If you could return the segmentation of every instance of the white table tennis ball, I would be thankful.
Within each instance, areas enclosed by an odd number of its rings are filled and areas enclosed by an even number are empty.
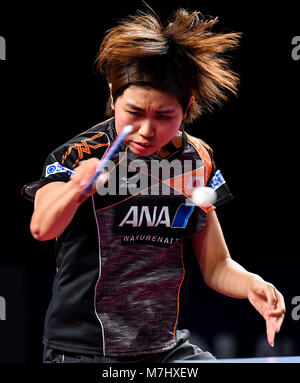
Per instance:
[[[193,192],[192,196],[192,200],[195,205],[199,206],[203,206],[203,207],[211,205],[216,201],[216,192],[210,187],[197,187]]]

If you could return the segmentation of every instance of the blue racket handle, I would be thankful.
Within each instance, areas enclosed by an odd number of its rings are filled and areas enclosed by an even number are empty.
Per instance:
[[[128,134],[132,132],[133,128],[131,125],[126,125],[123,129],[121,134],[117,138],[112,145],[100,162],[95,172],[81,193],[81,197],[85,196],[89,191],[100,174],[103,170],[107,163],[115,153]]]

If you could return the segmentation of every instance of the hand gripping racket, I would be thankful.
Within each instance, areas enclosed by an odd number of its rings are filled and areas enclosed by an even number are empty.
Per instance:
[[[118,148],[127,136],[128,134],[132,132],[133,128],[131,125],[126,125],[123,129],[121,134],[119,135],[110,148],[104,156],[101,161],[97,167],[95,172],[81,193],[79,200],[86,196],[86,195],[90,190],[96,180],[100,174],[103,170],[107,163],[115,153]]]

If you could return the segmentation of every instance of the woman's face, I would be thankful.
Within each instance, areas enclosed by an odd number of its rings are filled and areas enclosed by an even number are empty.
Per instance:
[[[115,125],[118,136],[126,125],[133,125],[133,132],[127,136],[125,143],[128,144],[132,152],[139,156],[148,156],[153,154],[169,142],[177,132],[181,125],[184,114],[182,107],[177,98],[168,94],[153,88],[149,87],[130,85],[117,99],[113,107],[115,114]]]

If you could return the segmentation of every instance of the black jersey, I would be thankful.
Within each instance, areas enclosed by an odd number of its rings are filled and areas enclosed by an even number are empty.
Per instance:
[[[182,131],[157,154],[147,157],[138,157],[123,143],[108,165],[110,180],[108,184],[103,186],[91,197],[81,204],[70,224],[56,240],[57,271],[53,286],[53,296],[48,309],[45,321],[44,343],[53,348],[67,351],[112,356],[148,354],[163,351],[174,347],[176,343],[175,333],[179,312],[179,300],[185,273],[182,250],[183,239],[201,232],[205,226],[207,212],[229,199],[231,195],[221,174],[215,167],[210,147],[199,139],[190,136]],[[27,185],[23,189],[25,196],[33,198],[37,189],[46,183],[58,181],[67,182],[80,161],[93,157],[102,158],[116,137],[114,118],[97,125],[72,139],[51,153],[47,158],[41,178],[38,182]],[[191,201],[192,190],[199,185],[209,185],[217,191],[218,199],[214,206],[203,208],[195,206]]]

